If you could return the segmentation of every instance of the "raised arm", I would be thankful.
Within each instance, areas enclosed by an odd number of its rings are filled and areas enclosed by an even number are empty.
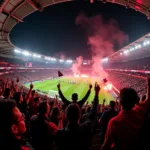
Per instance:
[[[11,87],[11,88],[14,92],[18,92],[17,89],[18,87],[16,83],[15,85],[15,83],[12,79],[11,84],[12,82]]]
[[[95,95],[92,107],[91,112],[90,110],[88,119],[92,121],[95,119],[95,116],[97,112],[97,108],[99,99],[98,96],[100,91],[100,87],[96,82],[95,87]]]
[[[146,100],[141,103],[140,106],[143,106],[147,108],[147,106],[148,108],[150,104],[150,77],[148,77],[147,80],[146,84],[147,88]],[[148,105],[148,104],[149,104],[149,105]]]
[[[147,80],[147,100],[150,104],[150,77],[148,77]]]
[[[69,105],[70,103],[64,96],[60,88],[60,82],[57,86],[59,94],[60,97],[64,104]]]
[[[82,99],[82,100],[79,101],[78,104],[81,108],[82,107],[88,98],[91,92],[92,86],[90,83],[89,88],[89,89],[86,94]]]
[[[29,90],[26,98],[25,99],[25,100],[28,105],[30,98],[31,94],[33,87],[34,87],[32,83],[30,85],[30,89]]]

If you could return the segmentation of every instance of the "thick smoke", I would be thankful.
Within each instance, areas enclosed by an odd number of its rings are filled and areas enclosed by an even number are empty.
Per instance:
[[[118,25],[116,21],[112,19],[105,21],[101,15],[98,15],[93,17],[89,17],[85,16],[86,15],[82,13],[78,15],[76,19],[76,24],[81,26],[86,31],[88,39],[87,38],[87,43],[92,54],[93,67],[92,65],[93,72],[102,77],[106,77],[107,75],[104,71],[102,66],[102,62],[101,60],[105,57],[113,53],[114,51],[114,45],[118,47],[120,47],[124,45],[124,44],[128,42],[128,37],[124,32],[120,30]]]
[[[76,58],[76,62],[74,64],[73,62],[72,68],[71,68],[74,74],[75,75],[79,75],[80,73],[80,68],[83,62],[83,58],[84,57],[80,56]]]

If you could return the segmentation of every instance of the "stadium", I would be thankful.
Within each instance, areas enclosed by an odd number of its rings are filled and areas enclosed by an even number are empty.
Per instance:
[[[81,55],[75,59],[55,57],[51,55],[44,55],[41,53],[30,50],[23,49],[16,46],[10,41],[10,35],[13,28],[19,23],[23,23],[25,17],[37,11],[42,12],[47,7],[64,2],[68,2],[73,0],[3,0],[0,4],[0,85],[0,98],[5,100],[0,103],[1,115],[2,128],[1,133],[3,139],[0,146],[0,150],[4,146],[6,150],[10,148],[18,150],[30,149],[32,147],[36,150],[59,149],[61,150],[66,149],[89,149],[96,150],[101,148],[102,150],[109,149],[120,142],[122,139],[126,140],[130,135],[126,134],[131,132],[131,138],[126,141],[127,145],[123,142],[116,148],[121,149],[133,149],[138,150],[137,145],[141,148],[150,148],[150,146],[147,140],[150,134],[149,104],[150,94],[150,81],[147,79],[150,74],[150,33],[148,33],[129,44],[114,52],[106,53],[101,57],[100,53],[94,53],[94,57],[90,59],[84,59]],[[13,133],[17,138],[24,131],[25,137],[31,146],[19,144],[17,148],[12,139],[7,137],[10,133],[4,133],[8,130],[5,115],[12,122],[9,112],[14,111],[7,108],[7,100],[10,104],[15,101],[15,104],[19,111],[25,115],[24,121],[26,126],[26,130],[21,132],[21,128],[16,131],[11,128]],[[84,0],[92,5],[95,1],[103,4],[112,3],[128,8],[126,9],[133,9],[143,14],[150,20],[150,0]],[[122,124],[131,124],[131,126],[122,125],[122,128],[115,122],[113,127],[111,128],[112,119],[123,111],[126,113],[125,120]],[[77,117],[83,129],[85,125],[85,130],[80,131],[79,129],[73,127],[78,123],[71,119]],[[109,146],[104,141],[104,136],[116,139]],[[136,99],[132,107],[122,101],[126,99],[127,103],[131,103],[132,99]],[[56,132],[63,128],[69,133],[62,133],[57,135]],[[42,118],[42,123],[36,118],[30,119],[41,114]],[[139,140],[139,133],[142,138],[138,144],[133,139]],[[87,120],[93,122],[93,127],[86,123]],[[49,105],[50,112],[47,114],[47,105]],[[72,122],[73,128],[67,130]],[[121,95],[123,88],[126,96]],[[58,136],[55,143],[54,135]],[[108,124],[111,130],[106,130]],[[111,131],[115,136],[110,137]],[[115,125],[118,126],[119,130],[115,129]],[[65,137],[68,141],[66,147]],[[33,126],[29,127],[33,120]],[[70,105],[73,111],[69,110]],[[73,106],[74,103],[78,105],[79,106]],[[66,126],[66,121],[70,125]],[[88,133],[91,130],[92,135]],[[7,143],[4,138],[8,139]],[[67,114],[71,113],[71,117]],[[146,128],[143,132],[142,128]],[[106,134],[101,130],[105,130]],[[91,140],[87,138],[91,136]],[[89,140],[88,142],[82,138]],[[98,64],[96,54],[98,57]],[[80,115],[78,112],[80,108]],[[44,119],[47,117],[46,122]],[[95,115],[95,121],[93,116]],[[135,109],[136,111],[132,114]],[[43,110],[45,114],[43,115]]]

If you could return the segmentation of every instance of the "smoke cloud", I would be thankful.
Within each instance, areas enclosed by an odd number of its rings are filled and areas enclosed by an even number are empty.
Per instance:
[[[101,15],[97,15],[92,17],[87,17],[85,14],[81,13],[76,18],[76,25],[80,25],[86,32],[88,38],[87,39],[87,43],[89,47],[89,49],[92,55],[93,67],[92,65],[93,72],[102,77],[106,77],[107,75],[103,69],[101,60],[105,57],[108,56],[114,52],[114,45],[117,47],[121,47],[126,43],[128,42],[128,35],[119,29],[119,26],[117,22],[113,19],[111,19],[107,21],[105,21]]]
[[[75,74],[78,75],[80,74],[80,69],[83,62],[83,58],[84,57],[80,56],[76,58],[76,62],[74,64],[73,62],[72,68],[71,68],[74,74],[75,76]]]

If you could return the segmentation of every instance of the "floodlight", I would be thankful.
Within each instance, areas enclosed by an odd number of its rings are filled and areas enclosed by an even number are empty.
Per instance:
[[[55,61],[56,61],[56,58],[50,58],[50,60]]]
[[[60,59],[59,62],[64,62],[64,60]]]
[[[17,53],[21,53],[21,51],[17,49],[15,49],[13,50]]]
[[[122,53],[126,54],[130,51],[126,50]]]
[[[150,41],[148,40],[147,40],[143,42],[143,45],[146,46],[150,44]]]
[[[40,58],[42,56],[35,54],[33,54],[33,57]]]
[[[138,49],[138,46],[136,44],[135,49]]]
[[[72,63],[74,61],[70,60],[66,60],[67,63]]]
[[[26,56],[30,56],[32,54],[27,51],[23,51],[22,54]]]

